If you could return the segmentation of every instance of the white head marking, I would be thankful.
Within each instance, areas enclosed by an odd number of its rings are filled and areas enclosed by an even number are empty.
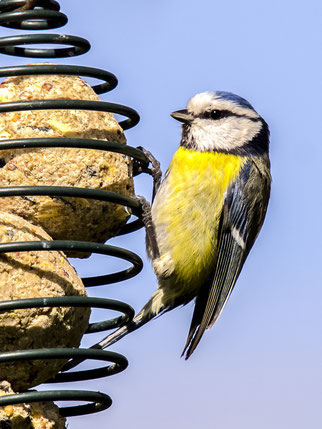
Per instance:
[[[226,98],[221,92],[204,92],[197,95],[190,99],[187,105],[187,111],[195,117],[191,122],[188,134],[184,136],[187,142],[188,147],[190,143],[195,149],[203,151],[222,150],[228,151],[240,148],[252,140],[260,131],[262,127],[262,123],[260,117],[247,101],[228,93]],[[208,115],[214,110],[227,112],[222,119],[213,119]]]

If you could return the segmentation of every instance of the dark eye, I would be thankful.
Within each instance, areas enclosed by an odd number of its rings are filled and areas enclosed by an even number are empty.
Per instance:
[[[210,113],[210,117],[215,120],[218,119],[220,119],[222,116],[222,111],[218,110],[212,110]]]

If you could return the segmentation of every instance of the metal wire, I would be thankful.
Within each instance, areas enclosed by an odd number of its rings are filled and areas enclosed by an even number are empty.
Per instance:
[[[0,243],[0,253],[54,250],[73,250],[90,252],[123,259],[132,265],[128,269],[116,272],[82,279],[86,287],[104,285],[128,279],[138,274],[142,268],[142,262],[139,256],[127,250],[104,244],[90,242],[57,240],[43,241]],[[37,349],[0,353],[0,363],[24,360],[85,358],[111,363],[102,367],[80,371],[59,373],[54,379],[46,382],[55,383],[94,379],[111,375],[124,370],[128,363],[124,356],[110,351],[91,349],[56,348],[58,349]],[[90,43],[85,39],[73,35],[47,34],[20,35],[0,38],[0,54],[37,58],[57,58],[81,55],[90,49]],[[123,314],[112,319],[89,324],[87,333],[99,332],[122,326],[133,318],[134,312],[130,306],[122,302],[100,298],[67,296],[67,297],[49,297],[4,301],[0,302],[0,312],[29,308],[50,307],[91,307],[109,309]],[[60,12],[59,3],[53,0],[42,0],[38,2],[38,7],[32,10],[14,12],[25,4],[25,0],[1,0],[0,5],[0,25],[8,28],[34,30],[40,30],[58,28],[66,24],[68,20],[67,16]],[[70,196],[110,202],[127,206],[137,218],[125,226],[118,235],[134,231],[142,227],[140,205],[136,199],[111,192],[71,187],[33,186],[0,187],[0,197],[40,195],[55,196]],[[49,391],[30,391],[0,397],[0,406],[12,404],[45,401],[84,401],[88,404],[60,408],[61,415],[67,416],[81,415],[101,411],[109,407],[112,402],[110,397],[104,393],[98,392],[71,390],[51,390]],[[75,138],[29,138],[23,139],[4,140],[0,142],[0,150],[35,148],[51,148],[55,147],[92,149],[120,153],[128,156],[144,167],[140,170],[148,171],[149,160],[140,150],[115,142]],[[20,101],[0,104],[0,113],[31,110],[73,109],[112,112],[127,117],[118,123],[124,130],[135,126],[139,120],[139,116],[135,110],[115,103],[78,100],[59,100],[42,100]],[[98,94],[106,93],[117,86],[117,78],[110,72],[95,68],[71,65],[50,65],[23,65],[0,68],[0,77],[35,75],[73,75],[93,78],[103,81],[91,87]],[[67,47],[57,48],[21,47],[35,44],[70,45]]]

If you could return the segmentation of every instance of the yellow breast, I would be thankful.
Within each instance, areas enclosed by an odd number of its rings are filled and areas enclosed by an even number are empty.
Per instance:
[[[170,165],[168,174],[156,199],[152,209],[152,214],[159,244],[160,253],[170,255],[174,263],[177,280],[187,283],[200,283],[204,277],[208,276],[216,256],[216,243],[218,226],[226,189],[239,173],[246,160],[245,158],[227,154],[211,152],[196,152],[180,147],[175,154]]]

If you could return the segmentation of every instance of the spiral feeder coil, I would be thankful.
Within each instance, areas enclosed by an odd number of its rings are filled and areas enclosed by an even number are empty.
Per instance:
[[[107,376],[123,371],[128,363],[124,356],[109,351],[93,349],[53,348],[55,349],[34,349],[0,353],[0,363],[23,360],[71,358],[99,360],[110,363],[104,367],[81,371],[61,372],[49,383],[66,382],[93,379]],[[142,270],[142,262],[139,256],[127,250],[110,245],[80,241],[63,240],[6,243],[0,244],[0,253],[51,250],[75,250],[96,253],[123,259],[132,265],[123,271],[82,279],[86,287],[109,284],[131,278]],[[89,42],[83,38],[60,34],[20,35],[0,38],[0,52],[8,55],[37,58],[57,58],[77,56],[87,52],[90,48]],[[70,296],[63,297],[22,299],[0,302],[0,312],[29,308],[48,307],[92,307],[114,310],[124,314],[113,319],[90,324],[86,333],[99,332],[122,326],[134,317],[134,310],[125,303],[108,299]],[[52,196],[78,197],[115,203],[128,207],[137,218],[124,226],[119,235],[134,231],[142,227],[140,205],[136,199],[108,191],[69,187],[45,186],[16,186],[0,188],[0,197],[41,195]],[[68,19],[60,10],[59,4],[53,0],[42,0],[37,3],[37,9],[21,11],[14,11],[25,4],[25,0],[2,0],[0,4],[0,25],[8,28],[34,30],[58,28],[66,24]],[[0,406],[43,401],[86,401],[86,405],[80,405],[60,408],[60,414],[65,417],[92,413],[104,410],[111,405],[111,398],[104,393],[80,390],[52,390],[48,391],[29,391],[0,397]],[[116,152],[130,157],[142,166],[141,170],[148,172],[148,159],[140,150],[115,142],[75,138],[27,138],[0,141],[0,150],[35,148],[77,148]],[[112,112],[128,118],[119,122],[124,131],[138,124],[139,116],[132,108],[112,103],[99,101],[69,100],[56,99],[9,102],[0,104],[0,113],[30,110],[76,109]],[[24,65],[0,68],[0,77],[35,75],[75,75],[99,79],[104,82],[91,87],[97,94],[107,93],[116,87],[117,79],[112,73],[97,68],[69,65]],[[47,44],[70,45],[67,47],[50,49],[21,47],[29,44]]]

